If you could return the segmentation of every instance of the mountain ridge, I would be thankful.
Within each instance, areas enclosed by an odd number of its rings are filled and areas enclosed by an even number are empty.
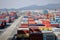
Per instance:
[[[34,5],[33,5],[26,7],[20,8],[20,10],[35,10],[46,9],[60,9],[60,3],[58,4],[50,4],[42,6]]]
[[[43,9],[41,10],[45,9],[49,9],[53,10],[56,9],[60,9],[60,3],[56,4],[50,4],[42,6],[35,5],[31,5],[29,6],[16,9],[14,8],[9,9],[5,8],[1,9],[0,10],[6,11],[6,9],[9,10],[39,10]]]

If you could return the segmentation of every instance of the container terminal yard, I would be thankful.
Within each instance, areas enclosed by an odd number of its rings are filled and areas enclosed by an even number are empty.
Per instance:
[[[0,40],[60,40],[60,12],[58,11],[56,11],[52,10],[54,11],[48,10],[41,10],[43,11],[39,10],[28,10],[30,11],[25,10],[24,11],[14,12],[16,11],[8,12],[0,12]]]

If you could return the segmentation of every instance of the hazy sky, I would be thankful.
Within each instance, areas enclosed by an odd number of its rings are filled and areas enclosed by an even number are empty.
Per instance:
[[[52,4],[60,3],[60,0],[0,0],[0,8],[19,8],[28,6],[33,5],[39,5],[42,6],[40,5]]]

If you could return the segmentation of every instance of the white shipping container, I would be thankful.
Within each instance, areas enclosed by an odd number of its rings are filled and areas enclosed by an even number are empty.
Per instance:
[[[38,20],[36,20],[34,21],[38,24],[42,24],[42,21]]]

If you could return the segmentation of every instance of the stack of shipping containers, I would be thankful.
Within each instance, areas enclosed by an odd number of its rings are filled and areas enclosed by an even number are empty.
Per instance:
[[[44,17],[41,18],[41,16],[37,16],[31,15],[30,14],[29,12],[28,15],[25,15],[22,20],[21,22],[21,26],[20,24],[18,31],[17,29],[17,38],[20,40],[57,40],[56,35],[53,33],[52,28],[55,27],[51,25],[51,20],[50,22],[49,18],[43,19]],[[47,17],[46,14],[45,16]],[[36,13],[36,15],[37,15],[37,14]]]

